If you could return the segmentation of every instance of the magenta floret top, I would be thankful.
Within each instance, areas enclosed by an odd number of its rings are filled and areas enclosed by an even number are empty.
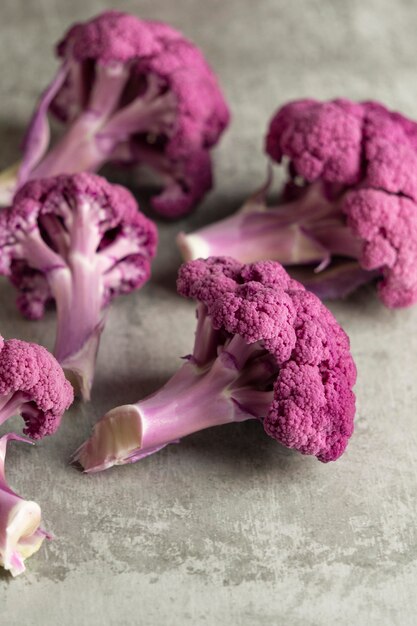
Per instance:
[[[341,208],[353,233],[364,243],[359,261],[362,269],[379,271],[382,278],[378,284],[378,291],[383,303],[392,308],[411,305],[417,301],[417,124],[398,113],[389,111],[380,103],[372,101],[357,103],[342,99],[324,102],[309,99],[291,102],[279,109],[271,121],[266,140],[266,151],[273,160],[281,162],[284,157],[289,159],[289,170],[293,178],[299,176],[308,183],[320,180],[347,194]]]
[[[16,339],[6,340],[0,339],[0,398],[16,403],[26,424],[23,432],[34,439],[40,439],[55,432],[59,426],[63,412],[72,404],[74,395],[72,386],[66,379],[62,369],[54,357],[44,348],[38,345],[21,341]]]
[[[279,263],[270,261],[243,265],[229,258],[220,257],[194,261],[184,264],[179,273],[178,290],[183,296],[195,298],[206,306],[214,328],[222,329],[231,335],[239,335],[249,344],[258,342],[275,357],[279,370],[274,386],[274,399],[264,423],[265,432],[288,447],[294,448],[305,454],[312,454],[325,462],[337,459],[343,452],[352,433],[355,410],[355,398],[352,388],[356,380],[356,368],[350,352],[349,339],[330,312],[319,299],[290,277]]]

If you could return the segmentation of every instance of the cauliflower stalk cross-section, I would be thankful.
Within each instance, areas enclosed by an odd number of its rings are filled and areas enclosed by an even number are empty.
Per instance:
[[[25,500],[16,494],[8,485],[5,475],[5,465],[6,449],[9,441],[21,441],[31,443],[15,434],[11,433],[0,438],[0,565],[10,572],[14,578],[25,571],[25,560],[31,556],[39,550],[45,538],[52,539],[51,535],[41,528],[41,509],[36,502]]]

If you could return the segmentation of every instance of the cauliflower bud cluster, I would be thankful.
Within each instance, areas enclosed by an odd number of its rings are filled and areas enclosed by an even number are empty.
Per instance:
[[[4,424],[12,417],[19,414],[24,420],[24,433],[36,441],[56,432],[60,424],[63,413],[71,406],[74,396],[71,384],[66,380],[63,370],[53,356],[44,348],[38,345],[13,339],[5,341],[0,335],[0,425]],[[10,488],[5,475],[5,465],[6,449],[10,440],[29,442],[31,441],[10,432],[0,437],[0,564],[15,577],[25,571],[24,560],[39,550],[45,538],[52,538],[41,526],[41,509],[36,502],[24,500]]]
[[[226,250],[242,262],[271,259],[281,262],[304,284],[322,298],[334,298],[346,296],[362,284],[376,280],[379,297],[390,308],[409,306],[417,301],[417,143],[417,124],[401,115],[390,111],[377,102],[356,103],[346,99],[323,102],[307,99],[288,103],[279,109],[270,122],[266,139],[266,151],[272,162],[287,164],[287,178],[280,205],[269,206],[265,200],[270,183],[251,198],[235,215],[187,235],[181,234],[177,241],[186,260],[220,253]]]
[[[280,163],[284,158],[290,159],[292,176],[299,176],[309,184],[321,179],[335,188],[335,194],[340,201],[340,209],[345,218],[346,224],[360,244],[356,257],[359,265],[371,278],[378,276],[378,292],[384,304],[393,308],[407,306],[417,302],[417,176],[417,124],[398,113],[389,111],[378,102],[353,103],[345,98],[323,103],[312,100],[295,101],[284,106],[271,121],[266,142],[266,149],[271,158]]]
[[[214,74],[200,50],[180,33],[166,24],[144,20],[116,11],[108,11],[85,23],[75,24],[56,47],[61,64],[56,75],[39,100],[26,134],[22,160],[13,181],[4,186],[3,200],[7,202],[15,191],[27,181],[51,176],[97,170],[108,162],[149,168],[158,176],[163,191],[152,199],[152,207],[166,217],[178,217],[189,212],[212,187],[212,166],[210,152],[229,123],[229,110]],[[51,142],[48,115],[55,117],[62,124],[62,132],[57,141]]]
[[[267,434],[289,448],[293,448],[304,454],[313,455],[323,462],[334,461],[342,454],[353,431],[355,399],[352,389],[356,379],[356,370],[350,351],[348,338],[332,315],[319,299],[290,277],[279,263],[270,261],[243,265],[231,258],[220,257],[186,263],[179,269],[178,292],[182,295],[197,300],[197,327],[194,348],[183,366],[159,391],[133,405],[123,405],[113,409],[97,422],[91,437],[74,455],[86,472],[96,472],[116,465],[135,462],[191,433],[213,426],[252,419],[260,419]]]
[[[156,253],[157,233],[155,225],[141,213],[134,198],[128,190],[121,186],[111,184],[100,176],[88,172],[36,180],[27,183],[17,192],[12,206],[0,212],[0,272],[8,276],[19,292],[17,304],[21,312],[29,319],[38,319],[42,317],[48,304],[55,303],[57,312],[57,327],[54,354],[82,396],[89,400],[94,377],[96,357],[108,307],[114,298],[141,288],[149,280],[151,261]]]

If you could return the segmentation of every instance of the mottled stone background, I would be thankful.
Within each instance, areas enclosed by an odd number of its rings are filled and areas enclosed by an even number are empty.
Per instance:
[[[178,356],[188,352],[193,338],[194,305],[176,296],[174,285],[179,256],[173,243],[176,232],[233,211],[263,179],[266,165],[261,150],[264,127],[273,110],[287,99],[305,96],[375,98],[417,117],[417,4],[412,0],[221,0],[132,0],[113,3],[142,16],[169,21],[201,45],[221,79],[234,113],[233,125],[216,153],[217,187],[196,214],[183,223],[160,224],[161,243],[152,281],[139,293],[114,303],[102,342],[92,405],[75,404],[57,435],[33,448],[11,444],[7,471],[12,485],[22,494],[42,504],[46,527],[57,536],[28,562],[28,573],[16,580],[0,573],[0,622],[2,626],[157,626],[216,625],[361,626],[414,626],[417,620],[416,443],[417,309],[392,312],[383,308],[369,288],[347,301],[331,307],[350,335],[359,371],[356,433],[345,456],[336,464],[324,465],[286,450],[264,435],[261,426],[251,423],[203,432],[138,464],[87,478],[68,465],[68,457],[87,435],[94,420],[115,404],[133,401],[157,388],[179,366]],[[52,45],[70,23],[115,5],[97,0],[0,0],[0,166],[15,160],[25,123],[38,94],[55,70]],[[15,310],[13,288],[0,280],[0,330],[5,337],[19,337],[52,347],[54,314],[35,324],[22,320]]]

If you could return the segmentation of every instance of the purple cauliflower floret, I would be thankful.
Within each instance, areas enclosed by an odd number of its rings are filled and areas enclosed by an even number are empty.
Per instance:
[[[394,308],[412,305],[417,301],[417,207],[415,201],[405,196],[386,193],[378,189],[364,189],[347,195],[344,207],[348,225],[361,239],[363,243],[360,264],[365,270],[378,272],[382,277],[378,284],[378,292],[381,299],[388,307]]]
[[[89,399],[100,336],[104,326],[106,309],[115,296],[137,290],[149,279],[151,261],[155,254],[157,237],[155,225],[141,213],[133,196],[123,187],[111,184],[97,175],[85,173],[37,180],[28,183],[16,194],[13,206],[0,212],[0,273],[7,275],[19,291],[17,304],[22,314],[31,319],[38,319],[43,316],[47,303],[55,301],[57,312],[57,330],[54,354],[83,398]]]
[[[319,299],[290,277],[278,262],[268,261],[244,265],[230,258],[219,257],[188,262],[180,268],[177,286],[180,295],[197,300],[197,327],[194,348],[184,364],[160,390],[137,403],[114,408],[98,421],[89,440],[75,453],[74,458],[88,472],[96,472],[118,464],[133,463],[194,432],[213,426],[253,419],[261,421],[267,434],[284,445],[307,455],[313,455],[323,462],[336,460],[342,454],[353,431],[355,399],[352,389],[356,379],[356,369],[350,351],[348,337]]]
[[[321,103],[313,100],[302,100],[289,103],[281,108],[273,118],[270,124],[266,141],[266,151],[274,161],[280,163],[284,156],[289,158],[296,174],[309,182],[319,179],[335,183],[356,184],[360,179],[362,152],[362,135],[364,111],[362,105],[346,100],[340,100]]]
[[[13,416],[20,414],[25,422],[24,433],[34,439],[39,439],[52,434],[58,429],[63,413],[69,408],[73,401],[73,390],[71,385],[66,379],[62,368],[53,356],[43,347],[15,339],[7,340],[0,339],[0,425]]]
[[[107,162],[131,165],[147,166],[157,173],[164,190],[151,201],[154,209],[164,216],[175,218],[189,212],[212,187],[212,168],[210,150],[217,143],[229,120],[229,111],[215,76],[200,50],[180,33],[166,24],[142,20],[134,16],[115,11],[107,11],[85,23],[73,25],[56,48],[62,63],[56,76],[41,97],[27,132],[16,185],[20,186],[29,180],[84,171],[96,171]],[[64,132],[57,142],[50,146],[49,113],[63,124]],[[3,180],[3,200],[8,197],[10,183]]]
[[[227,253],[243,262],[271,259],[279,261],[291,269],[292,274],[322,298],[332,298],[345,296],[364,283],[377,279],[378,293],[384,304],[392,308],[412,305],[417,298],[417,124],[398,113],[391,112],[377,102],[354,103],[343,98],[323,103],[310,99],[291,102],[282,107],[271,120],[266,140],[266,150],[272,161],[288,163],[288,180],[284,189],[282,205],[266,206],[266,195],[270,182],[247,202],[243,209],[233,216],[188,235],[180,234],[178,242],[186,260]]]

